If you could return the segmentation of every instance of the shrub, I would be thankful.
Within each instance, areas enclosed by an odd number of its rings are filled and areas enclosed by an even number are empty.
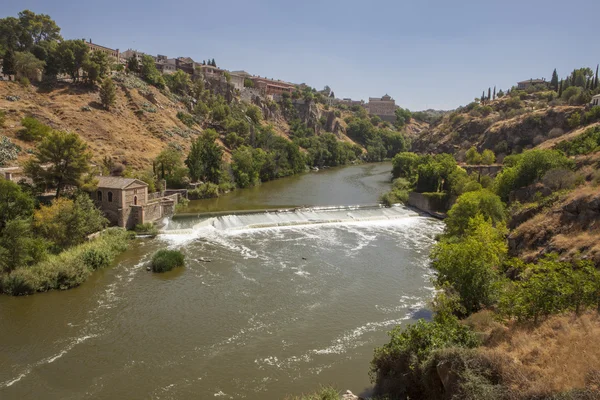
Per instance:
[[[494,163],[496,158],[494,152],[488,149],[485,149],[482,154],[482,163],[486,165],[490,165]]]
[[[87,248],[82,254],[82,260],[84,264],[93,270],[103,268],[109,265],[111,261],[111,255],[109,250],[98,248]]]
[[[600,127],[594,127],[588,129],[583,133],[579,135],[571,141],[562,141],[556,145],[556,148],[564,152],[569,155],[579,155],[591,153],[597,149],[600,145]]]
[[[558,256],[554,254],[546,256],[536,264],[521,265],[520,280],[507,285],[500,298],[499,307],[502,315],[509,317],[515,317],[520,320],[532,320],[537,322],[540,317],[545,317],[568,310],[574,310],[577,314],[589,307],[600,308],[600,272],[596,269],[591,261],[562,262],[558,260]]]
[[[69,249],[57,255],[51,255],[45,260],[30,267],[18,268],[10,273],[0,277],[0,291],[12,295],[23,295],[56,289],[64,290],[77,286],[84,282],[93,270],[110,265],[115,256],[127,248],[130,237],[126,231],[115,227],[102,232],[99,237],[91,241]]]
[[[467,163],[473,165],[477,165],[482,163],[482,157],[481,155],[474,146],[471,146],[467,151],[465,155]]]
[[[407,203],[409,195],[410,184],[407,180],[402,178],[394,179],[392,190],[382,195],[381,198],[382,203],[388,207],[394,204],[401,203]]]
[[[195,121],[194,120],[193,116],[187,113],[179,111],[177,114],[177,118],[188,127],[192,127],[193,126]]]
[[[495,181],[495,191],[503,200],[507,200],[510,192],[519,188],[527,186],[541,179],[547,171],[557,168],[573,169],[574,162],[570,160],[563,154],[556,150],[545,150],[535,149],[523,153],[517,156],[509,156],[504,159],[505,168],[497,177]]]
[[[3,128],[5,123],[6,118],[6,114],[4,110],[0,110],[0,128]]]
[[[153,256],[151,263],[151,267],[153,272],[161,273],[169,271],[177,267],[183,267],[185,264],[185,259],[184,254],[177,250],[169,250],[163,249],[156,252]]]
[[[139,234],[144,234],[149,235],[153,237],[157,236],[159,232],[157,227],[151,222],[150,222],[142,224],[138,224],[134,227],[134,231]]]
[[[393,398],[421,398],[423,391],[421,375],[423,364],[434,350],[450,347],[474,348],[478,345],[477,337],[464,325],[460,324],[456,318],[447,318],[428,322],[421,319],[416,323],[406,327],[398,326],[388,333],[390,341],[382,346],[375,349],[370,371],[371,380],[375,383],[375,391],[377,395],[389,395]]]
[[[24,128],[17,132],[17,136],[22,140],[27,141],[37,141],[42,139],[46,137],[52,130],[52,128],[40,122],[34,117],[24,117],[21,121],[21,123]]]
[[[448,213],[448,217],[446,220],[446,232],[450,235],[463,235],[468,230],[471,219],[479,214],[485,219],[490,221],[495,226],[505,221],[505,211],[504,206],[499,196],[486,189],[481,189],[483,190],[466,192],[459,197]]]
[[[497,296],[497,288],[496,283],[499,279],[496,270],[500,265],[507,252],[507,247],[504,238],[505,229],[495,229],[491,221],[484,218],[480,213],[470,219],[468,229],[462,237],[445,237],[436,245],[431,254],[432,266],[438,273],[436,283],[438,287],[449,287],[458,293],[463,312],[469,314],[478,311],[483,307],[493,304]]]
[[[568,126],[572,129],[579,127],[581,124],[581,114],[578,112],[574,112],[576,113],[571,114],[567,121]]]
[[[188,197],[192,200],[200,199],[213,198],[219,197],[220,192],[219,185],[210,182],[200,185],[195,189],[188,191]]]

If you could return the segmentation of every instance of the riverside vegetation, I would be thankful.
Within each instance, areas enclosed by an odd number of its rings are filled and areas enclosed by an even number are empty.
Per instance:
[[[191,182],[197,183],[197,188],[188,192],[191,199],[216,197],[225,192],[306,171],[310,167],[336,166],[364,160],[380,161],[408,148],[409,144],[403,131],[407,116],[401,113],[395,126],[368,116],[363,108],[331,107],[325,105],[325,97],[332,95],[330,89],[319,91],[309,87],[299,88],[278,104],[258,95],[251,103],[240,100],[240,94],[227,82],[210,81],[201,76],[194,80],[180,70],[170,76],[159,73],[151,57],[145,55],[139,64],[136,59],[128,60],[126,68],[100,51],[91,52],[82,40],[63,40],[60,28],[49,16],[25,10],[16,17],[0,18],[0,54],[5,74],[14,75],[20,83],[2,82],[2,89],[10,92],[11,112],[0,111],[0,126],[4,128],[0,143],[0,166],[9,166],[19,161],[31,183],[0,181],[2,202],[0,230],[0,292],[17,295],[78,286],[87,276],[89,271],[105,266],[125,247],[127,234],[111,230],[90,243],[85,243],[87,236],[106,227],[107,222],[87,195],[95,187],[94,174],[134,177],[148,183],[150,192],[156,192],[164,180],[170,188],[184,188]],[[130,117],[146,123],[146,115],[167,115],[175,107],[176,126],[165,128],[153,126],[135,142],[144,143],[144,155],[155,139],[160,145],[154,156],[137,164],[126,158],[121,148],[108,154],[97,145],[106,141],[104,134],[92,139],[85,130],[53,121],[46,112],[47,102],[33,114],[30,107],[17,119],[21,96],[11,94],[18,91],[25,97],[38,99],[46,93],[60,96],[61,88],[71,92],[63,113],[69,113],[69,106],[91,93],[96,100],[77,108],[75,113],[102,113],[90,131],[103,121],[113,122],[127,113],[118,105],[122,98],[135,108]],[[157,230],[150,226],[138,226],[136,231],[154,236]],[[46,204],[37,199],[51,190],[56,198]],[[135,104],[136,95],[144,99],[143,104]],[[135,125],[134,121],[127,119],[124,126]]]

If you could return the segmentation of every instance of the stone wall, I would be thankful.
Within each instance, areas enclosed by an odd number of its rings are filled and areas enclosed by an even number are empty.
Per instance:
[[[407,204],[408,205],[438,218],[446,218],[446,212],[457,199],[451,197],[449,198],[441,199],[430,197],[426,194],[414,192],[410,192]]]

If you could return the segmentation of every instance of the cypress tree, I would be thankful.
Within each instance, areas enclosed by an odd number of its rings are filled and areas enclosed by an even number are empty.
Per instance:
[[[481,99],[480,100],[481,104],[484,104],[485,102],[485,89],[482,93]]]
[[[10,75],[15,75],[16,73],[15,66],[14,53],[12,50],[8,50],[5,54],[2,63],[3,74],[8,75],[10,80]]]
[[[497,99],[496,98],[496,86],[494,86],[493,95],[493,100]]]
[[[562,95],[563,91],[563,81],[561,78],[560,83],[558,94],[559,99]]]
[[[556,69],[554,69],[551,80],[550,85],[553,90],[557,91],[559,82],[558,75]]]
[[[594,88],[592,89],[596,89],[598,86],[598,75],[599,65],[597,65],[595,76],[594,84]]]
[[[491,99],[491,87],[489,87],[488,90],[487,100],[490,101]]]

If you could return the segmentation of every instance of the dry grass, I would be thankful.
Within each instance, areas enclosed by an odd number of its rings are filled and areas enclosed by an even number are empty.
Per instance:
[[[514,325],[505,330],[496,332],[483,350],[484,354],[492,359],[505,360],[498,363],[505,384],[525,397],[537,394],[558,393],[591,385],[588,378],[600,369],[600,317],[596,312],[591,312],[578,317],[573,315],[555,316],[536,327],[519,325]]]
[[[558,202],[548,209],[544,210],[519,226],[511,233],[510,238],[517,246],[518,255],[529,260],[537,257],[545,250],[550,250],[569,257],[580,255],[589,256],[600,266],[600,219],[597,212],[590,209],[585,209],[588,204],[600,198],[599,188],[592,185],[586,185],[577,188],[566,196],[563,200]],[[579,203],[578,209],[584,209],[574,218],[566,212],[565,207]]]

